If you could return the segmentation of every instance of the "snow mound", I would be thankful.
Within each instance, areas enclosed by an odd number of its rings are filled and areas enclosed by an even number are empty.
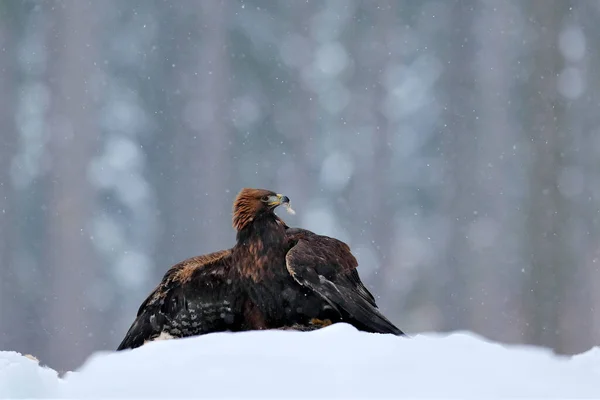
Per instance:
[[[38,362],[31,359],[16,352],[0,351],[0,398],[26,398],[55,397],[59,392],[59,383],[58,374],[52,369],[39,366]]]
[[[450,398],[479,398],[524,397],[549,398],[600,397],[600,350],[596,348],[576,357],[559,357],[544,349],[522,346],[504,346],[490,342],[470,333],[419,335],[411,339],[360,332],[347,324],[337,324],[314,332],[271,331],[211,334],[192,338],[154,342],[137,349],[120,352],[103,352],[92,355],[81,368],[59,379],[53,371],[43,368],[16,353],[0,352],[0,396],[19,397],[108,398],[232,398],[420,398],[427,397]]]

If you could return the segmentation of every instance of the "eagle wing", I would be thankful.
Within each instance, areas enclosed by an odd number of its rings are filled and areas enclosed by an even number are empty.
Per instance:
[[[230,278],[232,270],[230,260],[231,250],[224,250],[217,252],[191,258],[173,266],[165,274],[160,283],[144,301],[139,308],[135,319],[117,350],[137,347],[162,335],[174,337],[183,337],[212,332],[230,330],[238,321],[242,306],[239,286]]]
[[[380,333],[392,333],[396,335],[405,334],[386,318],[379,310],[373,296],[363,284],[356,269],[359,264],[346,244],[334,238],[315,234],[309,231],[297,229],[289,229],[286,233],[291,244],[291,248],[286,255],[286,267],[293,278],[301,285],[308,288],[319,295],[342,315],[343,319],[362,330]]]

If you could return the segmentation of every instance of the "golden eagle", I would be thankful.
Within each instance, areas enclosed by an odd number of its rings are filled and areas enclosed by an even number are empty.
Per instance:
[[[237,232],[236,245],[232,248],[188,259],[170,268],[160,283],[140,306],[136,318],[117,350],[138,347],[149,341],[164,337],[177,338],[222,331],[238,331],[268,329],[289,329],[312,330],[337,322],[346,322],[363,331],[403,335],[402,331],[392,324],[378,309],[374,298],[361,281],[356,269],[358,264],[347,245],[339,240],[302,229],[288,227],[273,211],[280,205],[290,208],[289,198],[268,190],[256,189],[243,189],[235,199],[233,209],[233,226]]]

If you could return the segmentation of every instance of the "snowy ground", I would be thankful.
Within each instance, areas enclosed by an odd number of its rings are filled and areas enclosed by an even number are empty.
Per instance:
[[[539,348],[506,346],[491,343],[471,334],[459,333],[448,335],[419,335],[410,339],[359,332],[349,325],[338,324],[318,331],[300,332],[280,331],[212,334],[200,337],[151,343],[134,351],[97,353],[91,356],[81,368],[59,379],[53,370],[40,367],[33,361],[13,352],[0,352],[0,398],[36,397],[97,398],[111,397],[218,398],[412,398],[418,397],[457,398],[500,398],[504,397],[537,398],[552,398],[600,397],[600,352],[598,348],[572,358],[558,357]]]

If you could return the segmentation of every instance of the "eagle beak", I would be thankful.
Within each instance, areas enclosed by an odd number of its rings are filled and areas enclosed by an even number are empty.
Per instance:
[[[277,206],[285,204],[289,204],[290,201],[288,197],[280,194],[276,194],[275,196],[271,196],[269,199],[268,204],[270,206]]]
[[[295,214],[295,212],[291,207],[290,203],[290,199],[286,196],[279,194],[277,194],[273,196],[270,196],[267,202],[268,205],[274,208],[280,205],[283,205],[286,209],[287,212],[291,214]]]
[[[290,199],[286,196],[279,194],[277,196],[280,200],[280,204],[285,205],[290,203]]]

